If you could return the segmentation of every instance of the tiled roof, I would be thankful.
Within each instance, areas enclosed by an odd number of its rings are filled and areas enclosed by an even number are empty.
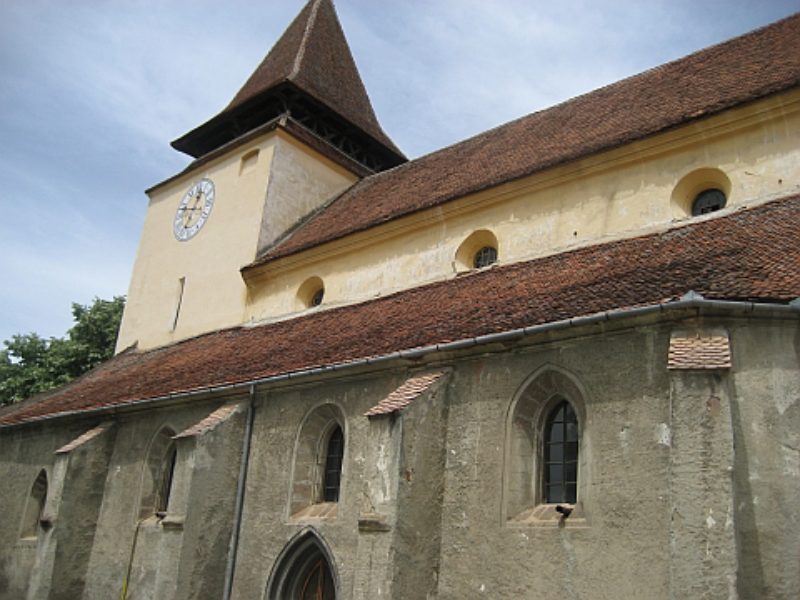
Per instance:
[[[546,110],[532,114],[437,152],[361,180],[281,243],[264,254],[254,264],[267,262],[426,208],[650,135],[798,85],[800,81],[800,13],[766,27],[592,92]]]
[[[239,382],[368,357],[618,309],[648,305],[680,297],[691,289],[709,299],[753,299],[786,303],[800,296],[800,194],[750,209],[701,220],[665,232],[597,245],[517,264],[498,266],[354,305],[315,312],[289,320],[252,327],[239,327],[203,335],[166,347],[143,352],[123,352],[74,383],[0,415],[0,425],[20,422],[43,415],[109,406],[186,391]]]
[[[109,424],[101,424],[85,432],[67,444],[56,450],[55,454],[66,454],[85,444],[104,432],[109,428]]]
[[[428,390],[435,382],[439,380],[444,373],[440,371],[411,377],[395,390],[365,413],[365,416],[376,416],[389,414],[400,411],[409,405],[417,398]]]
[[[729,339],[727,335],[702,336],[698,335],[692,336],[675,335],[671,337],[668,354],[668,368],[674,370],[692,370],[727,369],[731,367],[731,360]]]
[[[174,436],[173,439],[179,439],[189,437],[193,437],[201,435],[213,429],[226,420],[237,410],[237,404],[229,404],[219,408],[197,423]]]
[[[343,32],[331,0],[310,0],[305,6],[226,108],[209,122],[173,142],[174,148],[194,154],[191,139],[200,130],[222,121],[226,115],[233,115],[241,108],[284,83],[289,82],[329,108],[398,155],[402,154],[380,126]]]

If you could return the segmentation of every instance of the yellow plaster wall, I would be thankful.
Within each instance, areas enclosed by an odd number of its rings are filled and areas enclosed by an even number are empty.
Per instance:
[[[273,158],[268,191],[268,199],[259,237],[259,253],[270,245],[300,219],[354,183],[358,179],[355,175],[333,164],[288,134],[281,132],[276,139],[276,151]]]
[[[259,245],[267,245],[288,226],[352,183],[357,178],[313,151],[289,139],[283,132],[273,131],[232,149],[229,153],[161,185],[152,190],[129,290],[127,303],[117,344],[117,352],[137,342],[140,349],[155,347],[210,331],[243,323],[247,290],[239,272],[240,268],[254,260]],[[209,177],[215,184],[215,203],[205,226],[190,240],[180,243],[173,234],[173,220],[180,201],[190,186],[203,177]],[[172,329],[179,296],[181,278],[185,279],[177,326]],[[258,150],[257,162],[253,156],[253,150]]]
[[[497,236],[500,263],[521,261],[573,248],[670,227],[691,220],[687,206],[673,202],[673,190],[682,177],[699,168],[716,167],[725,173],[732,184],[727,206],[721,213],[698,218],[711,218],[800,189],[800,93],[791,93],[701,122],[447,204],[272,263],[249,277],[250,295],[246,318],[255,321],[285,318],[303,311],[356,302],[429,282],[453,277],[460,267],[454,261],[459,244],[476,229],[489,229]],[[296,296],[299,286],[312,275],[322,278],[326,292],[322,307],[306,309]]]

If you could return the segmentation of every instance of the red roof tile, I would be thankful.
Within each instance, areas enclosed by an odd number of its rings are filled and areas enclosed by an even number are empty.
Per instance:
[[[408,406],[416,399],[423,394],[437,381],[441,378],[444,373],[440,371],[411,377],[395,390],[365,413],[364,416],[376,416],[389,414],[400,411]]]
[[[0,415],[0,424],[16,423],[44,415],[116,405],[186,391],[239,382],[435,344],[442,343],[617,309],[653,304],[678,297],[692,289],[709,299],[754,299],[787,303],[800,295],[800,194],[788,198],[655,234],[593,246],[522,263],[491,268],[351,306],[316,312],[289,320],[253,327],[238,327],[201,336],[152,351],[122,353],[74,383]]]
[[[230,111],[283,80],[291,81],[390,148],[399,151],[380,126],[361,78],[331,0],[311,0],[305,7],[226,108]]]
[[[671,336],[668,354],[668,369],[675,370],[690,370],[727,369],[731,367],[730,345],[727,335],[707,336],[698,336]]]
[[[310,0],[287,29],[226,108],[211,120],[173,142],[173,147],[193,155],[209,150],[204,147],[196,147],[196,139],[201,132],[213,129],[230,115],[287,82],[292,84],[326,106],[401,158],[402,154],[380,126],[359,73],[331,0]]]
[[[229,404],[219,408],[197,423],[174,436],[173,439],[179,439],[189,437],[194,437],[199,436],[213,429],[228,419],[237,409],[238,404]]]
[[[650,135],[761,97],[797,86],[800,82],[800,13],[766,27],[592,92],[546,110],[532,114],[447,148],[362,180],[345,192],[334,202],[257,260],[254,264],[267,262],[426,208]]]
[[[109,424],[101,424],[85,432],[67,444],[56,450],[55,454],[66,454],[85,444],[104,432],[109,428]]]

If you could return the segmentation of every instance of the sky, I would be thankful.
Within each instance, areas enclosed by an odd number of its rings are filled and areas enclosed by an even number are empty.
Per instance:
[[[191,161],[168,144],[219,112],[232,98],[304,4],[303,0],[92,0],[2,0],[0,4],[0,328],[0,342],[17,333],[36,332],[45,337],[62,337],[72,324],[71,303],[126,294],[146,207],[145,189],[181,170]],[[384,131],[412,159],[507,122],[777,20],[800,10],[800,0],[558,0],[336,0],[337,13]]]

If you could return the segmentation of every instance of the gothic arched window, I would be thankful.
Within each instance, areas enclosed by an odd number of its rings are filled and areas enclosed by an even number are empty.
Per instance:
[[[289,514],[297,518],[312,516],[316,518],[333,518],[336,514],[336,504],[340,500],[344,458],[346,448],[345,421],[342,411],[333,403],[325,403],[311,410],[305,417],[298,433],[295,449],[289,510]]]
[[[583,518],[582,500],[586,489],[586,482],[591,472],[591,465],[585,460],[589,454],[585,450],[590,442],[590,430],[582,428],[586,421],[586,396],[577,378],[559,368],[548,366],[533,374],[520,388],[509,408],[506,454],[504,473],[505,518],[511,521],[530,523],[536,525],[553,525],[563,516],[565,507],[559,509],[558,504],[571,504],[570,523]]]
[[[336,577],[332,567],[333,561],[323,542],[313,533],[309,532],[302,535],[288,546],[281,554],[270,578],[268,596],[270,600],[336,600]]]
[[[47,497],[48,486],[47,473],[43,468],[37,476],[31,488],[30,493],[25,508],[20,537],[25,538],[35,537],[38,535],[39,525],[45,505]]]
[[[344,439],[341,427],[337,425],[330,435],[326,447],[325,468],[324,472],[323,493],[323,500],[326,502],[337,502],[339,497],[339,493],[344,445]]]
[[[139,518],[144,519],[156,514],[163,517],[167,510],[172,489],[177,459],[177,449],[173,438],[174,432],[171,428],[165,427],[159,431],[151,442],[144,468],[140,500]]]
[[[543,484],[544,502],[549,503],[575,503],[577,496],[577,481],[579,438],[578,423],[575,411],[570,403],[562,399],[551,411],[546,419],[543,440],[543,453],[544,479]]]
[[[161,478],[155,507],[156,513],[164,513],[167,511],[172,487],[177,456],[177,448],[173,442],[168,449],[162,468]]]

